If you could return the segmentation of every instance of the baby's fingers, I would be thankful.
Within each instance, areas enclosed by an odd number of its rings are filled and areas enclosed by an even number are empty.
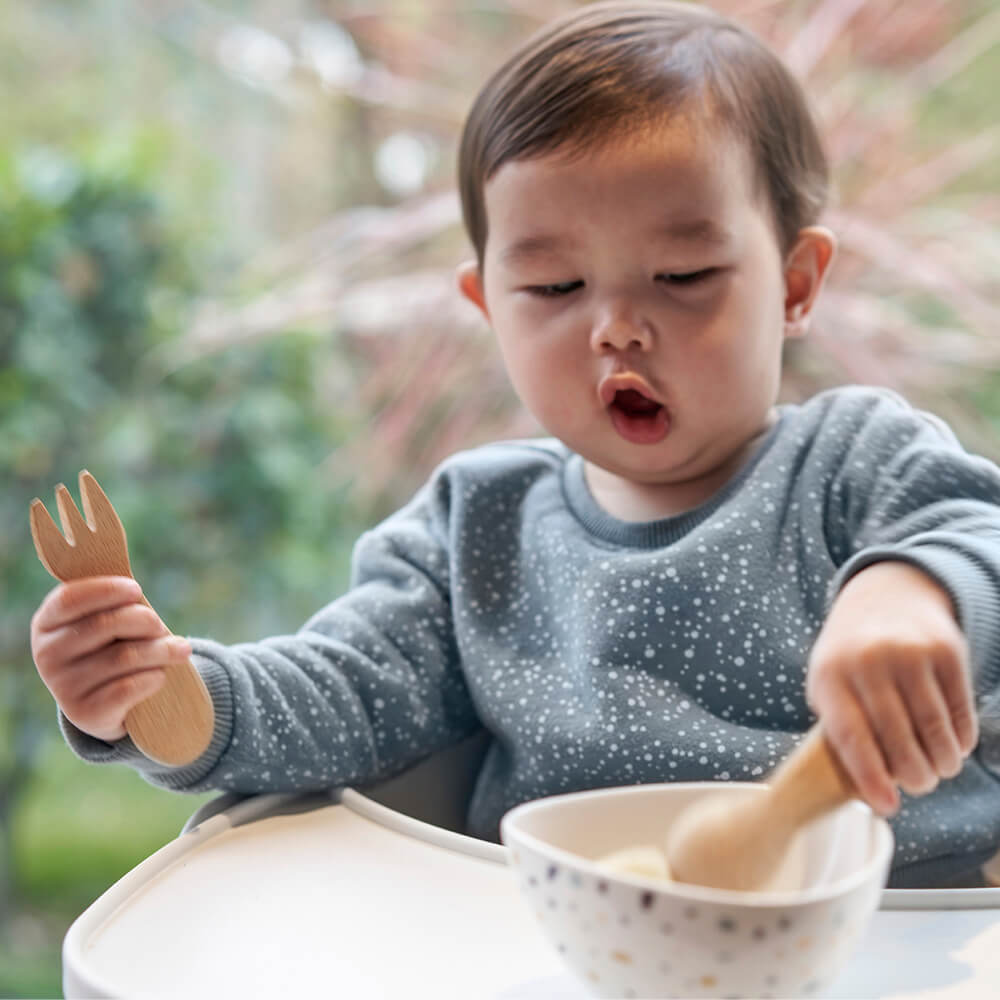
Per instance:
[[[33,630],[40,632],[51,631],[65,626],[92,614],[142,600],[142,592],[137,582],[129,577],[93,577],[70,581],[59,585],[48,593],[35,613],[32,622]]]
[[[123,737],[126,733],[124,721],[129,712],[137,705],[157,692],[165,683],[166,675],[164,668],[153,668],[110,679],[96,688],[78,705],[64,709],[65,714],[78,728],[100,739],[113,742]]]
[[[185,640],[172,635],[166,635],[155,639],[145,640],[121,641],[75,661],[62,677],[61,689],[56,695],[58,701],[77,703],[89,699],[105,685],[111,684],[132,674],[162,667],[187,658],[191,651],[190,644]]]
[[[945,662],[935,666],[935,677],[963,757],[971,753],[978,741],[978,723],[971,680],[971,672],[965,655],[958,664]]]
[[[891,815],[899,809],[899,795],[863,708],[852,696],[840,695],[835,708],[820,713],[825,734],[832,748],[854,784],[860,796],[877,812],[883,815]]]
[[[134,603],[107,610],[102,610],[47,633],[38,640],[36,651],[38,658],[72,666],[75,662],[92,653],[119,640],[142,640],[155,638],[169,634],[167,629],[154,610],[145,603]]]
[[[961,770],[964,753],[954,723],[952,712],[949,708],[933,667],[929,664],[923,667],[912,667],[907,672],[906,683],[899,686],[913,729],[926,757],[937,776],[951,778]]]
[[[861,675],[855,679],[855,686],[868,717],[868,724],[875,733],[890,774],[906,792],[915,795],[930,793],[937,785],[938,775],[923,746],[906,703],[894,685],[880,675]]]

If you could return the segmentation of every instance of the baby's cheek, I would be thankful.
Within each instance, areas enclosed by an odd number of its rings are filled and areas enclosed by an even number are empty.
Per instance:
[[[554,433],[567,431],[584,418],[585,402],[588,395],[586,377],[574,372],[571,362],[564,358],[539,351],[516,366],[510,373],[516,391],[526,406],[542,424]],[[596,385],[591,390],[596,400]]]

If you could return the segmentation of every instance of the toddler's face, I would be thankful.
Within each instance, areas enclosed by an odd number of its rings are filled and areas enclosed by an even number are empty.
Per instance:
[[[516,391],[542,426],[586,459],[591,490],[612,513],[629,517],[628,495],[644,497],[642,511],[666,514],[701,503],[736,470],[752,441],[769,426],[780,381],[782,345],[785,336],[800,330],[814,291],[803,293],[803,281],[787,272],[766,205],[753,192],[749,155],[736,140],[677,123],[573,156],[562,152],[505,164],[485,186],[489,232],[481,275],[472,264],[459,273],[462,290],[488,314]],[[812,284],[819,286],[829,254]]]

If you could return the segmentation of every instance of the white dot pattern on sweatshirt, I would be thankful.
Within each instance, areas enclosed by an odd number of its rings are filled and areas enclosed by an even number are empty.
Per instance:
[[[806,663],[832,594],[846,574],[876,558],[907,558],[938,577],[953,594],[972,649],[977,687],[984,705],[1000,704],[1000,473],[991,463],[964,454],[947,430],[886,392],[844,388],[789,408],[749,466],[706,505],[688,514],[647,525],[624,524],[605,516],[586,491],[580,460],[554,441],[487,446],[451,459],[413,502],[358,542],[352,590],[320,611],[298,634],[229,648],[195,643],[200,665],[213,688],[230,692],[233,728],[210,774],[149,776],[178,788],[220,785],[242,792],[363,782],[390,773],[484,725],[494,736],[470,809],[470,831],[494,838],[503,811],[529,798],[587,787],[666,780],[755,780],[778,764],[813,720],[804,697]],[[994,775],[975,761],[931,796],[906,802],[895,822],[898,870],[945,872],[1000,842],[1000,801]],[[979,756],[1000,772],[1000,722]]]

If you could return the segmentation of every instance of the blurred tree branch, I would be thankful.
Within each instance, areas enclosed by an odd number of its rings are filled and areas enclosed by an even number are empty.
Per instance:
[[[940,90],[965,73],[1000,41],[1000,13],[966,3],[836,0],[791,3],[734,1],[720,5],[748,21],[782,50],[816,97],[839,183],[839,198],[825,219],[839,234],[841,251],[808,348],[790,351],[785,394],[792,398],[844,380],[881,382],[947,414],[980,447],[1000,454],[1000,448],[973,408],[952,399],[955,387],[1000,364],[995,274],[1000,247],[995,218],[984,212],[982,195],[950,193],[997,157],[1000,127],[957,132],[929,145],[923,115]],[[365,492],[401,499],[444,449],[414,446],[433,426],[443,442],[482,440],[488,433],[530,429],[511,394],[502,391],[502,375],[480,322],[452,302],[451,271],[465,249],[446,173],[431,183],[441,194],[420,193],[377,210],[350,208],[303,237],[271,248],[267,264],[248,262],[246,272],[261,289],[240,303],[205,302],[187,334],[173,346],[173,363],[303,325],[333,334],[331,365],[346,349],[358,381],[354,398],[361,413],[374,399],[384,400],[360,431],[356,452],[385,458],[365,466]],[[398,18],[381,11],[341,11],[338,24],[357,31],[369,65],[402,62],[413,72],[430,73],[442,116],[442,150],[453,153],[462,109],[481,80],[440,71],[442,55],[478,49],[474,27],[447,21],[448,6],[428,3],[419,17]],[[402,359],[416,356],[410,341],[429,338],[443,357],[476,357],[475,368],[496,380],[488,404],[476,393],[462,403],[452,388],[470,374],[465,366],[432,366],[424,356],[407,371]],[[354,86],[338,96],[382,105],[373,127],[384,132],[409,125],[405,105]],[[524,4],[494,4],[478,10],[506,16],[508,33],[527,32],[542,16]],[[439,418],[438,396],[450,399],[446,425]],[[381,387],[392,384],[392,404],[385,403]],[[545,16],[571,5],[553,2]],[[405,377],[386,378],[383,364]]]

